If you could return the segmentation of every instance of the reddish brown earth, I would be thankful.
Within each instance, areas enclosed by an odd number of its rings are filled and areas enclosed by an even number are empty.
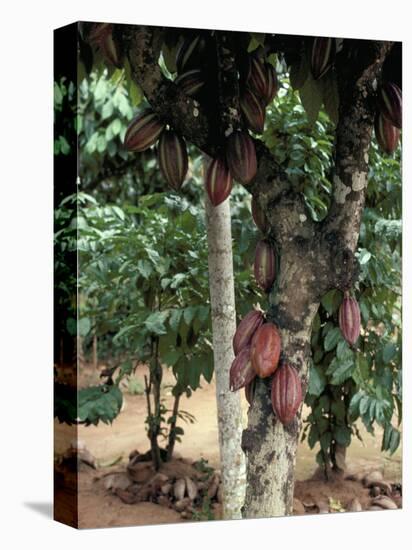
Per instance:
[[[115,495],[108,492],[97,478],[109,470],[124,470],[130,453],[134,448],[144,453],[148,448],[148,441],[144,427],[145,412],[145,396],[125,394],[125,406],[112,425],[80,426],[78,431],[79,437],[96,459],[99,469],[83,468],[79,475],[79,506],[80,528],[168,523],[183,521],[177,512],[150,502],[129,505],[124,503]],[[176,455],[194,461],[204,457],[213,468],[220,469],[219,458],[215,390],[213,382],[194,392],[191,398],[181,397],[181,408],[193,414],[197,421],[193,424],[182,424],[185,433],[181,444],[176,445]],[[300,444],[297,459],[295,496],[305,502],[322,500],[327,502],[330,497],[337,501],[346,509],[353,498],[358,498],[363,508],[370,502],[369,492],[359,482],[344,480],[325,481],[316,476],[315,455],[318,449],[310,450],[305,442]],[[377,430],[374,438],[359,426],[363,439],[363,444],[354,438],[347,455],[348,470],[354,472],[380,470],[387,481],[401,483],[401,449],[391,458],[380,453],[381,431]],[[55,448],[56,454],[65,453],[72,432],[66,425],[59,425],[56,430]],[[164,389],[165,405],[170,408],[172,400],[167,384],[171,382],[170,373],[165,372]],[[96,383],[98,376],[87,370],[83,382]],[[248,405],[242,393],[243,418],[246,426]],[[139,367],[137,377],[143,381],[144,367]],[[215,509],[215,517],[219,517],[219,509]],[[117,465],[108,468],[115,460]]]

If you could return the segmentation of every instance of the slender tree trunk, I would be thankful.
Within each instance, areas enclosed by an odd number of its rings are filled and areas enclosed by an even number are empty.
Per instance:
[[[95,332],[93,335],[92,353],[93,359],[93,367],[96,372],[98,369],[98,347],[97,336]]]
[[[209,271],[209,278],[212,318],[214,361],[215,371],[220,453],[223,488],[223,519],[230,519],[240,518],[244,499],[245,485],[245,458],[241,448],[242,422],[242,412],[239,392],[229,392],[229,370],[234,357],[232,346],[232,340],[236,327],[231,228],[230,204],[229,200],[214,208],[206,196],[206,221],[208,237]]]
[[[175,431],[177,423],[177,417],[178,413],[181,394],[175,396],[172,413],[172,422],[171,420],[169,435],[167,449],[167,461],[170,461],[173,455],[174,448],[176,440],[176,435]]]

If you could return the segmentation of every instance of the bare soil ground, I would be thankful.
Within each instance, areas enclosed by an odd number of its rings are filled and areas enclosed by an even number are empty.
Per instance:
[[[112,425],[82,426],[78,427],[78,436],[97,460],[98,469],[82,468],[79,474],[79,507],[80,527],[87,528],[114,526],[160,524],[184,521],[176,511],[150,502],[144,502],[131,505],[123,503],[116,495],[109,493],[95,477],[114,468],[118,471],[125,468],[130,452],[136,449],[144,453],[149,447],[144,424],[146,413],[144,396],[125,393],[125,406]],[[191,398],[181,397],[181,409],[186,410],[196,417],[195,424],[182,424],[185,434],[181,443],[176,445],[176,455],[192,461],[203,458],[215,469],[220,469],[217,424],[215,386],[214,382],[194,392]],[[327,482],[319,478],[315,457],[317,449],[310,450],[305,442],[300,444],[297,457],[295,497],[306,503],[321,500],[328,501],[329,497],[341,503],[346,510],[351,500],[356,497],[364,509],[370,500],[369,491],[358,482],[339,479]],[[380,470],[385,480],[395,483],[401,483],[401,449],[391,458],[380,453],[381,431],[377,430],[374,438],[359,425],[363,443],[354,438],[347,454],[348,471],[353,472]],[[64,425],[57,425],[55,437],[55,452],[63,454],[73,433],[72,429]],[[167,386],[172,380],[169,373],[165,372],[163,392],[166,406],[171,408],[172,398]],[[247,403],[242,393],[242,403],[244,426],[247,421]],[[97,382],[97,375],[88,371],[86,375],[87,383]],[[136,376],[143,381],[145,367],[139,368]],[[219,509],[214,509],[215,518],[219,518]],[[107,465],[116,461],[116,465],[108,469]]]

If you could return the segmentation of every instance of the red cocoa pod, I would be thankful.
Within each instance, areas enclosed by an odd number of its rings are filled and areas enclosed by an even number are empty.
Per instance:
[[[267,95],[268,87],[267,77],[268,73],[264,63],[257,55],[251,56],[249,76],[248,75],[247,83],[248,87],[260,98],[264,99]]]
[[[261,101],[250,89],[246,88],[240,97],[240,107],[247,124],[248,128],[254,132],[259,134],[263,132],[265,119],[265,109]]]
[[[387,154],[392,154],[396,149],[398,145],[400,134],[399,129],[394,126],[381,114],[377,114],[375,118],[375,136],[379,146],[382,151]]]
[[[330,68],[334,61],[336,50],[336,42],[334,38],[316,37],[313,42],[311,56],[311,69],[313,77],[316,80],[322,77]]]
[[[256,373],[253,368],[251,364],[250,357],[250,346],[247,346],[240,351],[236,356],[232,363],[230,370],[230,381],[229,385],[231,391],[236,391],[246,386],[256,377]]]
[[[247,132],[243,131],[235,131],[227,138],[226,151],[226,157],[229,169],[234,179],[244,184],[248,184],[255,176],[257,171],[257,161],[255,147],[253,141]]]
[[[278,80],[277,76],[276,71],[273,66],[269,63],[265,63],[266,75],[266,90],[264,99],[266,106],[270,103],[276,95],[278,90]]]
[[[174,83],[181,88],[183,92],[192,97],[196,97],[205,84],[201,71],[197,69],[193,69],[182,74],[177,77]]]
[[[113,37],[111,32],[105,34],[105,36],[101,38],[100,43],[100,47],[104,58],[111,64],[118,68],[122,68],[121,58],[120,53],[118,47],[114,41]]]
[[[110,23],[93,23],[90,29],[88,36],[88,41],[93,45],[99,46],[101,41],[107,34],[111,34],[113,25]]]
[[[253,401],[255,389],[256,381],[256,376],[250,383],[245,386],[245,397],[251,407]]]
[[[264,240],[260,240],[256,247],[254,266],[254,273],[256,281],[260,288],[266,292],[269,292],[276,278],[276,258],[274,250],[270,244]]]
[[[268,224],[266,216],[258,204],[256,199],[253,195],[251,202],[251,206],[252,216],[255,223],[258,228],[262,233],[266,233],[268,229]]]
[[[206,44],[204,38],[197,34],[195,37],[187,38],[183,41],[176,54],[176,67],[179,74],[181,74],[189,70],[199,68],[202,62],[202,58]]]
[[[232,176],[228,168],[225,159],[218,158],[211,161],[206,172],[205,185],[209,198],[213,206],[217,206],[223,202],[230,194],[232,189]]]
[[[339,310],[339,326],[343,336],[348,343],[352,346],[355,344],[360,334],[360,311],[359,306],[355,298],[351,297],[348,292],[345,292],[344,297]]]
[[[137,152],[141,152],[149,148],[157,141],[165,126],[158,118],[152,109],[146,109],[137,115],[130,123],[125,135],[124,144],[129,151]]]
[[[175,190],[179,190],[186,176],[188,168],[188,157],[186,145],[184,139],[172,130],[164,130],[161,135],[159,140],[158,155],[159,163],[161,171],[167,182]]]
[[[281,339],[277,327],[272,323],[267,323],[260,326],[256,331],[252,339],[251,348],[251,363],[257,375],[262,378],[270,376],[277,368],[279,360],[281,348]]]
[[[380,113],[394,126],[400,130],[402,127],[402,90],[395,84],[390,82],[383,85],[378,92],[378,105]]]
[[[280,421],[283,425],[287,425],[292,422],[297,412],[302,401],[302,391],[301,382],[298,373],[294,367],[284,362],[276,371],[272,380],[271,393],[271,398],[273,410]]]
[[[250,345],[254,334],[259,327],[264,323],[264,316],[262,311],[254,309],[245,315],[239,324],[234,335],[233,340],[233,349],[236,356],[243,348],[244,348]]]

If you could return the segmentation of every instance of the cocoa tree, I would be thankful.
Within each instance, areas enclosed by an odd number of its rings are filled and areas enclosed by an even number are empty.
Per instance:
[[[272,250],[275,261],[269,261],[271,271],[260,282],[268,294],[266,318],[278,328],[281,338],[281,360],[297,371],[303,395],[308,385],[312,324],[323,296],[332,289],[347,291],[356,284],[359,268],[355,257],[367,185],[369,151],[374,123],[377,142],[388,153],[394,152],[399,138],[398,117],[391,117],[393,102],[399,100],[397,88],[386,90],[384,81],[399,82],[399,60],[393,43],[383,41],[322,39],[279,35],[251,36],[246,33],[195,31],[134,26],[99,26],[84,29],[84,36],[92,35],[99,55],[118,67],[125,66],[132,83],[140,87],[158,120],[172,128],[176,134],[214,159],[226,156],[231,175],[249,190],[256,206],[265,217],[265,266]],[[316,219],[308,206],[301,183],[282,167],[264,144],[247,132],[249,127],[256,135],[262,130],[265,107],[244,89],[248,82],[263,102],[270,102],[276,83],[269,66],[277,65],[289,73],[292,86],[298,90],[309,119],[314,124],[322,103],[336,126],[334,133],[334,162],[331,168],[332,190],[329,208],[322,219]],[[247,427],[243,434],[242,446],[247,458],[247,486],[243,517],[263,517],[289,514],[292,507],[296,451],[301,425],[301,411],[285,426],[273,412],[270,387],[273,379],[269,377],[255,379]],[[202,80],[179,86],[171,77],[177,72],[182,79],[184,71],[200,67],[203,71]],[[148,137],[155,132],[147,125],[148,119],[137,118],[133,129]],[[165,171],[174,174],[183,167],[181,158],[175,166],[167,165]],[[126,145],[139,151],[135,141],[126,138]],[[193,86],[203,88],[194,98]],[[381,98],[377,114],[377,97]],[[176,147],[179,156],[184,152]]]

